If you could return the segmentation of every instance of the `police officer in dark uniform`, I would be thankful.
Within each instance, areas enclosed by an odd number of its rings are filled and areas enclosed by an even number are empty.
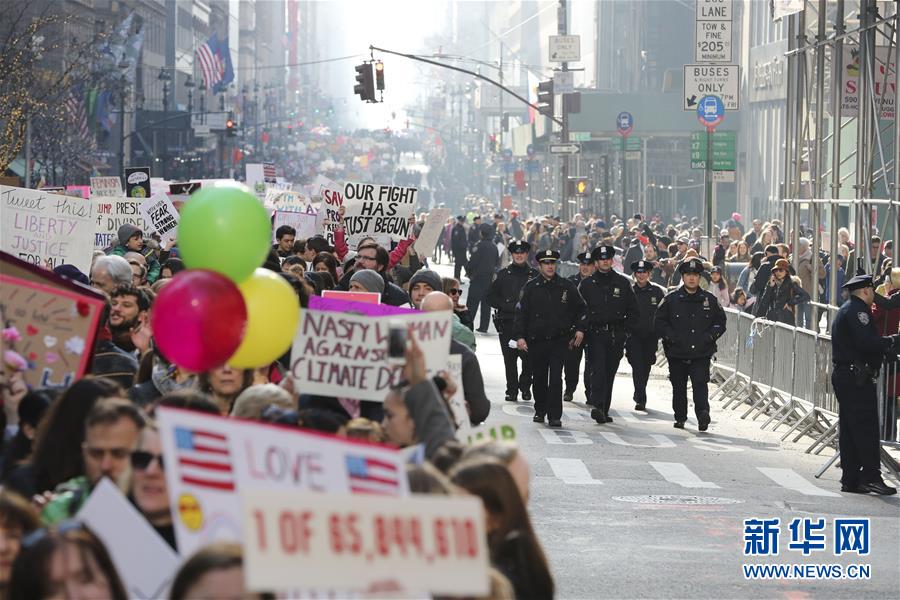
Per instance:
[[[673,408],[676,428],[683,429],[687,418],[687,383],[689,378],[692,384],[694,405],[699,431],[707,431],[710,421],[708,390],[711,357],[716,351],[716,341],[726,330],[726,315],[715,296],[699,287],[701,276],[704,272],[703,262],[695,257],[681,263],[678,268],[682,283],[680,287],[666,295],[658,308],[655,323],[657,335],[663,339],[664,350],[668,360],[669,376],[673,389]]]
[[[571,348],[566,359],[565,368],[565,389],[562,400],[569,402],[573,401],[574,395],[577,388],[580,367],[584,353],[585,343]],[[579,266],[579,272],[569,277],[569,280],[573,282],[577,288],[583,280],[591,276],[595,271],[594,263],[589,253],[585,252],[577,255]],[[590,373],[589,364],[585,364],[584,381],[586,399],[590,400]]]
[[[527,282],[523,288],[517,305],[513,327],[518,349],[528,352],[532,371],[535,406],[534,422],[542,423],[546,417],[550,427],[561,428],[562,402],[562,371],[568,348],[582,344],[584,333],[575,329],[584,311],[584,302],[572,282],[557,275],[556,270],[560,254],[554,250],[546,250],[536,253],[540,268],[540,275]]]
[[[467,303],[474,323],[478,312],[479,325],[476,330],[481,333],[487,333],[489,324],[491,311],[487,298],[488,291],[494,277],[499,260],[499,254],[497,248],[493,242],[493,231],[490,225],[482,224],[479,228],[481,238],[472,251],[466,270],[470,280]]]
[[[587,342],[586,353],[591,375],[591,393],[587,403],[593,406],[591,417],[599,424],[612,422],[609,412],[615,375],[624,352],[626,336],[637,325],[638,313],[637,302],[629,279],[612,269],[615,250],[614,246],[604,245],[594,249],[591,255],[596,267],[595,273],[581,282],[579,291],[587,307],[578,329],[585,334]]]
[[[878,335],[870,310],[875,294],[871,275],[862,274],[851,278],[843,287],[851,295],[838,311],[832,326],[832,356],[833,362],[832,383],[839,406],[839,446],[842,474],[841,479],[842,491],[856,493],[896,494],[896,489],[885,484],[880,473],[880,450],[878,408],[875,382],[885,351],[897,348],[900,336],[883,337]]]
[[[646,390],[651,368],[656,362],[658,343],[658,338],[655,331],[655,319],[658,306],[666,294],[665,289],[649,280],[654,267],[652,263],[642,259],[631,263],[630,267],[635,283],[631,286],[636,296],[639,312],[639,321],[626,343],[626,355],[632,370],[634,389],[635,410],[646,410],[647,395]]]
[[[531,247],[527,241],[514,239],[509,242],[507,246],[512,258],[512,264],[500,270],[489,288],[488,297],[489,304],[494,310],[494,324],[498,332],[504,361],[506,377],[506,401],[516,402],[520,390],[524,401],[531,401],[531,372],[527,353],[517,350],[516,338],[512,336],[512,327],[517,303],[522,289],[527,281],[539,275],[538,270],[530,267],[527,260]],[[522,360],[521,376],[517,374],[518,359]]]

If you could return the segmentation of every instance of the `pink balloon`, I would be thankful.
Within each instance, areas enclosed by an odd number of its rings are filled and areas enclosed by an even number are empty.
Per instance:
[[[247,309],[240,290],[230,279],[211,271],[199,270],[187,270],[179,273],[161,291],[155,300],[152,312],[152,327],[156,345],[164,356],[178,366],[193,372],[205,371],[223,365],[235,353],[243,338],[247,319]]]

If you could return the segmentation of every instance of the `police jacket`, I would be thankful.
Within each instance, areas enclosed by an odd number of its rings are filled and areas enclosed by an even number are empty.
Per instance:
[[[692,295],[682,286],[665,296],[657,311],[655,326],[657,335],[663,339],[663,345],[667,357],[678,359],[695,359],[711,357],[716,351],[716,341],[726,330],[726,315],[715,296],[709,292],[699,289]]]
[[[879,336],[870,309],[862,299],[852,295],[840,308],[836,314],[832,327],[832,359],[835,364],[850,364],[861,361],[866,363],[873,370],[880,368],[883,354],[893,346],[894,338]]]
[[[471,254],[467,268],[470,279],[491,279],[499,262],[499,254],[496,246],[489,240],[481,240],[475,246]]]
[[[604,273],[598,270],[592,276],[585,279],[579,284],[578,290],[586,305],[586,309],[577,329],[584,332],[610,325],[628,330],[633,331],[637,323],[638,315],[637,301],[629,279],[613,270]]]
[[[631,285],[636,297],[639,312],[639,316],[637,324],[634,329],[634,335],[641,337],[655,337],[655,319],[658,306],[666,294],[665,289],[658,285],[648,281],[648,284],[642,288],[636,283]]]
[[[452,253],[456,256],[460,256],[465,257],[468,247],[468,240],[467,233],[464,226],[460,223],[456,223],[451,230],[451,247]]]
[[[582,316],[585,308],[584,302],[572,282],[555,274],[551,280],[540,275],[528,281],[522,289],[516,308],[512,334],[513,339],[525,338],[527,341],[556,339],[571,334]]]
[[[492,282],[488,294],[488,300],[491,307],[496,310],[500,320],[507,321],[512,321],[515,316],[516,306],[521,290],[530,279],[539,276],[539,272],[527,264],[519,265],[513,263],[498,272],[496,279]]]

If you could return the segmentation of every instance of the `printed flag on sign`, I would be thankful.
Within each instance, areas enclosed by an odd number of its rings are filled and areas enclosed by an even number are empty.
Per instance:
[[[379,460],[375,458],[350,455],[346,457],[351,493],[365,493],[385,495],[398,495],[400,491],[400,486],[398,470],[396,465],[386,461]]]
[[[179,427],[175,428],[175,437],[181,481],[185,484],[199,487],[231,492],[235,488],[227,437],[220,434],[194,429]]]

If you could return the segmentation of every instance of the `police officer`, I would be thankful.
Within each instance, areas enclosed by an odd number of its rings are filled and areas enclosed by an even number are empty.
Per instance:
[[[584,302],[572,282],[557,275],[556,270],[560,254],[554,250],[546,250],[537,253],[536,257],[539,263],[540,275],[527,282],[523,288],[516,309],[513,329],[518,349],[528,352],[532,371],[535,402],[534,422],[542,423],[547,416],[549,427],[561,428],[562,402],[562,374],[565,357],[569,347],[580,345],[583,340],[583,332],[574,330],[584,311]]]
[[[480,238],[471,253],[467,268],[467,273],[470,279],[467,303],[474,323],[476,316],[479,312],[479,325],[476,331],[487,334],[490,318],[490,307],[486,297],[499,263],[499,253],[493,242],[493,231],[490,225],[483,224],[479,226]]]
[[[658,338],[655,331],[655,319],[658,306],[666,294],[665,289],[649,280],[655,265],[642,259],[631,263],[630,268],[635,282],[632,287],[637,300],[639,315],[638,322],[626,343],[626,353],[628,361],[632,368],[634,391],[635,410],[645,411],[647,399],[646,389],[652,365],[656,362],[658,343]]]
[[[609,412],[615,375],[623,354],[627,334],[637,324],[638,312],[637,302],[628,278],[612,269],[615,250],[614,246],[603,245],[594,249],[591,255],[596,267],[595,273],[580,283],[579,291],[587,307],[578,329],[584,332],[587,340],[587,361],[591,376],[591,394],[587,402],[593,406],[591,417],[599,424],[612,422]]]
[[[516,402],[520,390],[524,401],[531,401],[531,372],[527,353],[518,350],[512,332],[516,306],[521,291],[527,281],[539,275],[537,270],[529,266],[527,261],[531,246],[527,241],[513,239],[507,245],[512,258],[512,264],[499,271],[488,292],[488,302],[494,310],[494,323],[499,335],[506,376],[506,401]],[[521,376],[517,374],[518,359],[522,360]]]
[[[880,473],[880,449],[877,398],[875,383],[884,352],[897,346],[900,336],[882,337],[878,335],[870,310],[875,294],[871,275],[857,275],[844,284],[843,288],[849,291],[850,297],[837,312],[832,328],[832,356],[833,362],[832,383],[839,406],[839,446],[842,474],[841,479],[842,491],[856,493],[896,494],[896,489],[885,484]]]
[[[565,391],[563,395],[563,401],[572,402],[577,388],[580,367],[584,353],[585,343],[578,346],[573,346],[568,353],[565,365]],[[594,263],[589,253],[585,252],[577,255],[579,266],[579,272],[569,277],[569,280],[573,282],[577,288],[583,280],[591,276],[595,271]],[[585,364],[584,381],[586,399],[590,400],[590,372],[589,365]]]
[[[699,431],[707,431],[710,422],[708,387],[711,357],[716,351],[716,341],[726,330],[726,316],[715,295],[700,288],[700,279],[704,271],[703,262],[697,257],[681,262],[678,269],[682,283],[680,287],[666,295],[658,308],[655,323],[656,333],[663,341],[673,392],[674,427],[683,429],[687,418],[687,380],[691,379],[695,412]]]

